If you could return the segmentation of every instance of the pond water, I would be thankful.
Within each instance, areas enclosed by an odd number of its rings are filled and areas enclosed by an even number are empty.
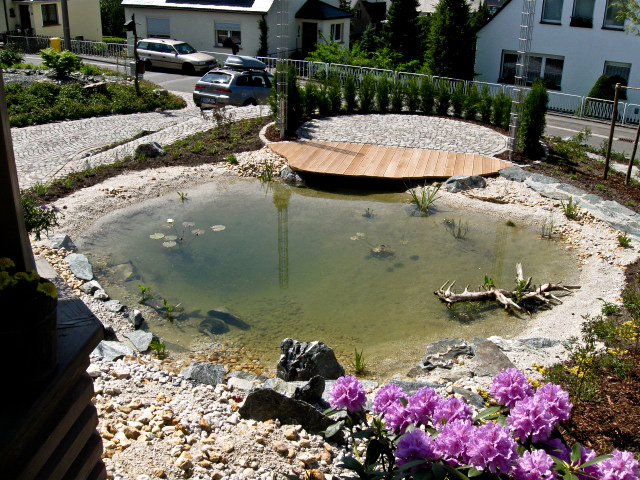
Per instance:
[[[352,358],[354,348],[364,351],[371,370],[379,376],[409,370],[422,357],[426,343],[445,337],[508,336],[523,328],[531,318],[513,316],[490,304],[459,305],[451,311],[432,293],[447,280],[456,279],[459,286],[482,284],[485,273],[499,286],[513,286],[516,262],[523,262],[525,276],[533,276],[534,282],[576,280],[577,260],[558,243],[540,239],[537,231],[521,226],[509,227],[504,220],[442,208],[427,216],[417,216],[405,193],[342,195],[236,178],[225,178],[190,191],[185,202],[175,193],[108,215],[86,232],[79,244],[95,265],[96,276],[112,296],[134,307],[139,295],[138,285],[150,286],[156,306],[161,307],[163,298],[183,310],[171,324],[161,314],[149,320],[151,330],[167,343],[188,347],[196,339],[204,340],[203,325],[218,337],[246,347],[272,368],[278,360],[280,341],[287,337],[308,341],[321,340],[333,347],[340,356]]]

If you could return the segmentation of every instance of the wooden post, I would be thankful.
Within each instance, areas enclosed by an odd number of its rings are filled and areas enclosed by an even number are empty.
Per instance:
[[[6,104],[4,84],[2,77],[2,71],[0,67],[0,124],[1,128],[0,137],[0,221],[4,234],[0,236],[0,257],[8,257],[12,259],[20,271],[27,271],[35,269],[35,263],[29,239],[24,222],[17,175],[7,108]]]
[[[618,106],[619,92],[621,87],[621,83],[617,83],[615,89],[614,99],[610,130],[608,143],[605,161],[605,166],[603,178],[605,181],[607,178],[611,153],[613,139],[616,121],[617,121]]]
[[[71,41],[70,26],[68,10],[67,0],[61,0],[62,20],[63,25],[64,47],[65,50],[71,50]]]
[[[640,123],[637,129],[632,152],[629,162],[627,171],[626,180],[626,185],[630,184],[631,177],[633,164],[634,164],[634,160],[637,150],[638,144],[640,137]]]

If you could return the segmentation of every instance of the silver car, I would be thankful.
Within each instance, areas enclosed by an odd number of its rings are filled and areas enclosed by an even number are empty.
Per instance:
[[[140,59],[145,62],[146,69],[150,69],[154,67],[169,68],[182,70],[184,74],[192,74],[198,71],[206,71],[217,65],[215,58],[207,54],[199,52],[189,44],[181,41],[171,39],[149,38],[140,40],[137,45],[138,54]]]
[[[239,106],[263,104],[267,102],[273,83],[273,75],[265,71],[266,65],[259,61],[250,57],[230,56],[225,64],[225,68],[211,70],[207,73],[196,83],[193,95],[195,105],[202,108],[212,108],[216,106],[232,105]]]

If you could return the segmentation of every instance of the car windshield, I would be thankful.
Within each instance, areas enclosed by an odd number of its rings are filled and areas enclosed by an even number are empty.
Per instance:
[[[201,81],[210,83],[221,84],[228,84],[231,79],[231,75],[223,73],[217,72],[211,72],[206,74],[206,75],[202,77]]]
[[[181,43],[179,44],[175,44],[174,47],[180,55],[181,54],[189,54],[194,53],[198,50],[195,49],[190,45],[186,43]]]

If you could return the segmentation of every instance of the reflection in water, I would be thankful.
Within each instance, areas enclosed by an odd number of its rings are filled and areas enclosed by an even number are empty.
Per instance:
[[[273,192],[273,202],[277,209],[278,213],[278,271],[279,285],[281,289],[287,289],[289,281],[288,235],[288,211],[289,203],[292,193],[290,188],[286,185],[278,183],[271,184]]]

